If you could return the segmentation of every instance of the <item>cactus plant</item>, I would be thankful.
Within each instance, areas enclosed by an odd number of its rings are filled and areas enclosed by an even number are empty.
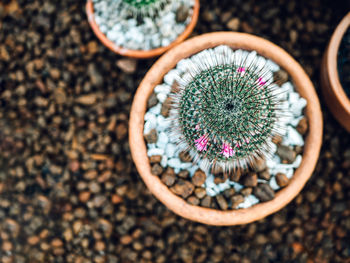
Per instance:
[[[130,14],[136,17],[143,17],[147,16],[151,17],[157,14],[161,8],[163,8],[171,1],[169,0],[119,0],[124,10]]]
[[[271,139],[280,130],[277,121],[282,112],[280,106],[280,101],[277,90],[278,86],[274,84],[271,72],[264,63],[259,62],[260,57],[242,56],[241,50],[232,53],[224,52],[219,54],[210,49],[207,55],[190,59],[192,65],[188,70],[188,74],[182,77],[177,86],[173,88],[171,93],[172,103],[172,121],[171,136],[175,136],[179,151],[187,151],[195,162],[201,162],[206,169],[219,170],[227,172],[253,165],[256,158],[269,156]]]

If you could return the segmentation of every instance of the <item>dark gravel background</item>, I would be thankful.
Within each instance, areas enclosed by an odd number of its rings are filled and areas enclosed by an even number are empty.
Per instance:
[[[35,0],[0,0],[0,11],[0,256],[1,262],[198,262],[350,262],[350,136],[335,121],[322,101],[325,123],[323,148],[315,173],[301,193],[293,202],[279,212],[256,223],[237,227],[213,227],[190,222],[175,215],[153,197],[140,179],[131,160],[127,138],[128,115],[135,90],[147,70],[155,60],[135,61],[126,60],[112,53],[99,43],[90,29],[85,16],[84,0],[41,1]],[[222,30],[232,30],[253,33],[271,40],[291,53],[303,66],[312,79],[320,96],[319,73],[322,54],[335,27],[348,10],[345,0],[305,1],[207,0],[202,2],[201,15],[194,34]]]

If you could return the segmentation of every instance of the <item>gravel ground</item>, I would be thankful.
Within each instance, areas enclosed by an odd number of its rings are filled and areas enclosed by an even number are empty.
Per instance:
[[[3,0],[0,4],[0,228],[0,257],[3,262],[220,262],[350,262],[350,202],[350,137],[333,118],[321,99],[325,119],[324,142],[319,162],[313,176],[298,197],[281,211],[256,223],[235,227],[213,227],[190,222],[175,215],[153,197],[140,179],[132,163],[127,138],[128,114],[135,89],[154,60],[136,62],[113,54],[98,42],[88,25],[84,11],[85,1],[47,1]],[[222,30],[230,30],[253,33],[271,40],[288,51],[305,67],[320,95],[319,72],[322,54],[334,28],[346,12],[344,1],[337,0],[285,1],[220,1],[202,1],[201,15],[194,34]]]

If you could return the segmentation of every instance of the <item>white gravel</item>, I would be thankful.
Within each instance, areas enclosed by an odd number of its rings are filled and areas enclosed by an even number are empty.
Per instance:
[[[131,14],[128,9],[124,8],[128,5],[121,0],[93,0],[94,10],[94,18],[101,31],[107,36],[107,38],[114,42],[117,46],[133,50],[149,50],[164,46],[167,46],[177,38],[185,29],[191,20],[193,12],[194,0],[170,0],[168,4],[162,8],[157,8],[154,17],[144,16],[139,16],[138,18]],[[187,18],[184,22],[177,22],[176,17],[177,12],[182,5],[189,10],[189,14]]]
[[[144,134],[147,134],[153,128],[157,130],[158,140],[155,148],[148,151],[148,156],[155,155],[164,154],[161,165],[164,167],[169,166],[174,168],[176,173],[184,169],[188,170],[191,177],[201,164],[184,163],[179,159],[176,145],[165,137],[166,133],[170,127],[170,120],[160,115],[160,111],[162,103],[160,101],[157,105],[149,109],[145,116],[145,121]],[[291,146],[303,146],[304,142],[303,138],[295,129],[299,121],[303,117],[302,113],[303,109],[306,105],[306,100],[299,95],[295,90],[292,82],[286,82],[280,88],[286,92],[282,95],[286,99],[284,106],[287,112],[286,116],[279,121],[279,125],[284,126],[284,134],[281,129],[283,137],[282,145]],[[179,61],[176,68],[164,76],[164,83],[155,87],[154,91],[158,97],[162,98],[167,97],[169,93],[174,80],[185,73],[194,61],[210,55],[210,52],[221,52],[228,49],[233,52],[228,46],[219,46],[214,49],[201,52],[189,58]],[[266,163],[271,175],[271,179],[267,182],[261,179],[258,180],[268,183],[275,191],[280,188],[276,182],[275,175],[280,172],[285,174],[289,179],[292,178],[295,169],[298,168],[302,160],[302,156],[298,155],[293,164],[282,164],[280,158],[276,153],[277,146],[275,145],[272,157],[267,159]],[[212,174],[207,174],[207,178],[203,187],[205,187],[208,195],[214,196],[231,187],[238,191],[244,187],[238,183],[228,180],[223,183],[216,185]],[[247,208],[259,202],[259,200],[253,195],[246,197],[244,202],[239,205],[238,208]],[[249,52],[241,50],[234,51],[241,58],[248,55],[257,56],[256,52]],[[271,74],[281,68],[272,61],[268,60],[267,66],[270,68]],[[265,58],[261,57],[261,61],[265,61]],[[158,120],[162,118],[162,123]]]

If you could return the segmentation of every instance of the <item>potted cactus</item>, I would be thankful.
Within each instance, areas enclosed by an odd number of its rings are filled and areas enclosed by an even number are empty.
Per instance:
[[[321,144],[322,132],[322,121],[319,103],[311,82],[298,63],[293,60],[285,51],[265,40],[248,34],[223,32],[207,34],[188,40],[166,53],[149,71],[140,85],[134,98],[130,116],[129,138],[132,155],[139,173],[152,193],[169,208],[179,215],[192,220],[213,225],[232,225],[248,223],[262,218],[282,208],[296,196],[311,175],[316,163]],[[278,83],[282,77],[276,77],[281,66],[290,77],[295,88],[287,81],[280,87]],[[303,128],[307,122],[308,132]],[[148,103],[149,109],[146,113]]]
[[[93,31],[103,44],[116,53],[125,56],[137,58],[148,58],[160,55],[170,48],[184,40],[192,31],[197,21],[199,12],[199,0],[192,0],[190,1],[180,0],[87,0],[86,9],[88,20]]]
[[[321,70],[321,85],[325,100],[330,110],[341,125],[350,133],[350,83],[349,78],[350,56],[350,11],[339,24],[334,32],[324,55],[323,58]]]

